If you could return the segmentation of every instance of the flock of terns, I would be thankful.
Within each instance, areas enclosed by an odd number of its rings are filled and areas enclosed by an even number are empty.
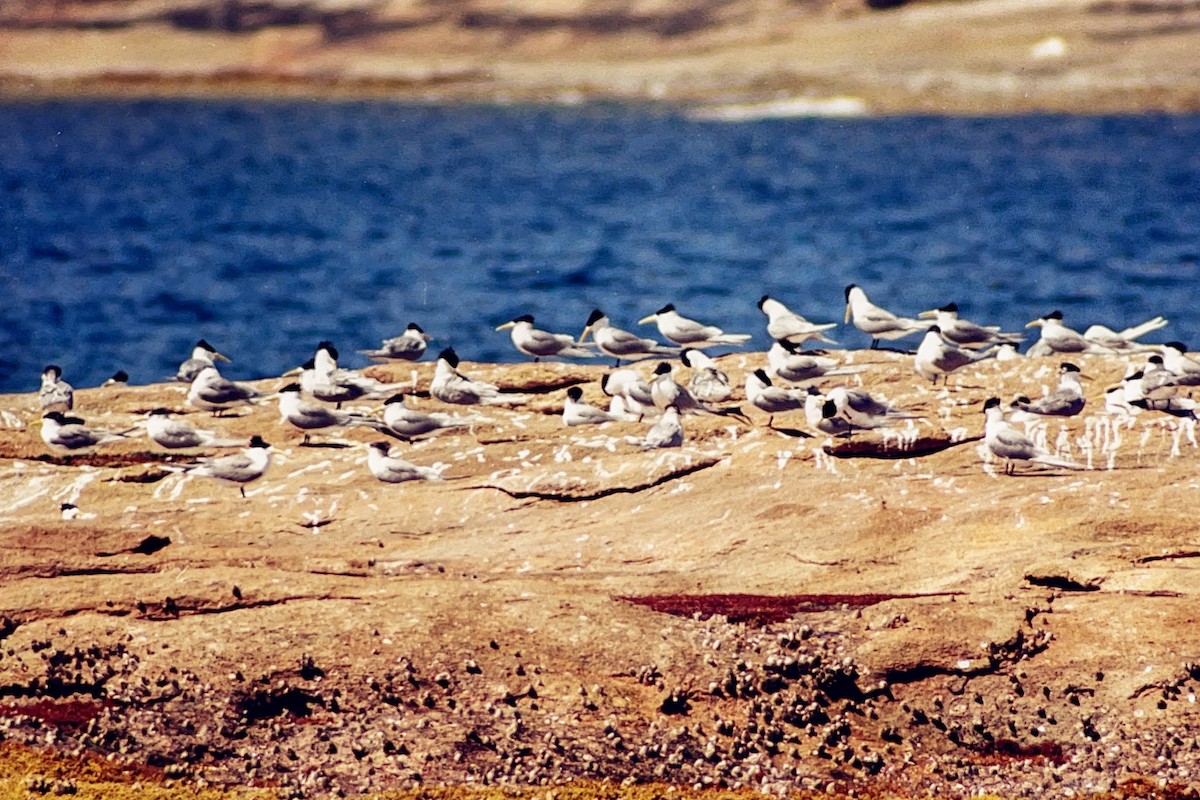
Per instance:
[[[741,408],[720,406],[734,394],[727,375],[703,350],[719,346],[741,346],[752,338],[684,317],[670,304],[638,321],[655,325],[666,344],[616,327],[600,309],[592,312],[579,337],[540,330],[528,314],[502,324],[518,351],[533,358],[592,358],[602,354],[616,360],[616,368],[602,377],[601,388],[610,401],[607,409],[585,403],[579,386],[568,388],[561,416],[565,425],[654,421],[635,442],[644,449],[679,447],[685,439],[681,418],[691,413],[727,416],[749,424]],[[202,339],[179,367],[174,380],[188,384],[187,404],[214,415],[276,397],[281,421],[303,432],[305,444],[313,431],[364,426],[396,440],[407,441],[484,422],[483,415],[420,411],[408,403],[416,382],[387,384],[337,365],[338,351],[330,342],[321,342],[311,360],[285,375],[295,379],[273,394],[222,377],[216,364],[230,360]],[[820,390],[815,382],[853,375],[865,369],[802,348],[807,342],[834,343],[826,334],[839,323],[813,323],[775,299],[764,295],[758,303],[773,342],[763,366],[747,372],[745,400],[767,415],[770,427],[776,415],[802,410],[809,426],[832,437],[896,425],[921,417],[846,384]],[[1065,326],[1057,310],[1030,322],[1041,334],[1026,354],[1067,358],[1084,354],[1148,355],[1143,366],[1130,365],[1122,382],[1106,392],[1106,409],[1129,415],[1145,408],[1196,420],[1198,404],[1186,396],[1187,388],[1200,385],[1200,365],[1181,343],[1141,344],[1139,338],[1168,324],[1161,316],[1120,332],[1098,325],[1080,333]],[[165,450],[242,447],[238,454],[204,458],[167,468],[242,485],[261,477],[271,464],[271,446],[257,434],[247,443],[190,426],[163,407],[150,411],[145,420],[126,431],[98,430],[73,415],[73,391],[55,364],[42,372],[40,436],[50,450],[60,454],[88,453],[141,431]],[[852,284],[845,289],[847,321],[872,338],[872,345],[921,335],[913,360],[914,372],[936,384],[960,369],[987,359],[1018,359],[1023,334],[964,320],[953,303],[906,318],[872,303],[862,288]],[[1062,361],[1058,388],[1035,401],[1021,396],[1005,407],[996,396],[985,402],[985,446],[1012,471],[1018,462],[1063,469],[1083,469],[1082,465],[1052,454],[1018,426],[1024,420],[1078,415],[1086,404],[1078,365]],[[522,405],[531,398],[473,378],[460,371],[458,356],[450,346],[439,353],[429,391],[430,397],[452,406]],[[368,468],[378,480],[391,483],[439,478],[438,469],[414,465],[393,455],[390,441],[375,441],[367,447]],[[360,351],[374,361],[417,361],[424,355],[431,337],[415,322],[376,349]],[[345,402],[384,399],[381,416],[341,409]],[[660,358],[649,378],[622,363]],[[677,382],[673,357],[691,369],[687,385]],[[122,372],[108,382],[129,380]]]

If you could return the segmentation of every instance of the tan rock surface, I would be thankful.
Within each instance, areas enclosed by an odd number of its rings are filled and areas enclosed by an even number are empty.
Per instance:
[[[969,440],[921,458],[842,458],[827,456],[824,436],[803,437],[803,414],[776,418],[777,431],[716,417],[686,417],[683,448],[646,452],[626,441],[645,429],[635,422],[566,430],[557,415],[567,384],[583,381],[585,398],[600,403],[599,367],[557,365],[463,366],[505,387],[541,392],[526,407],[485,409],[490,423],[398,448],[415,464],[447,464],[444,482],[382,485],[367,472],[363,444],[378,436],[358,429],[331,438],[354,443],[345,448],[299,446],[300,434],[280,423],[273,400],[237,418],[186,417],[234,436],[261,435],[276,446],[276,464],[246,491],[166,470],[163,451],[142,437],[63,463],[49,460],[34,428],[34,395],[0,396],[8,427],[0,433],[0,698],[6,737],[99,751],[224,783],[253,779],[311,790],[387,788],[416,780],[537,782],[583,776],[782,788],[872,785],[952,795],[1017,786],[1029,791],[1102,791],[1142,775],[1182,788],[1200,782],[1196,688],[1200,681],[1198,478],[1194,425],[1146,412],[1124,427],[1109,470],[1102,390],[1124,372],[1122,358],[1085,357],[1090,405],[1062,427],[1074,455],[1098,467],[1084,472],[1024,470],[1011,478],[986,467],[977,443],[986,396],[1037,395],[1054,380],[1054,359],[985,364],[943,389],[916,379],[907,355],[858,351],[867,388],[923,415],[922,436]],[[79,390],[75,410],[92,425],[123,430],[156,405],[186,410],[181,386]],[[46,733],[25,712],[47,699],[95,702],[92,721]],[[738,385],[762,354],[734,354],[720,360]],[[410,368],[372,367],[372,375],[405,381]],[[153,553],[135,551],[151,535],[171,540]],[[432,365],[420,364],[417,383],[427,387]],[[62,502],[75,503],[79,516],[62,519]]]

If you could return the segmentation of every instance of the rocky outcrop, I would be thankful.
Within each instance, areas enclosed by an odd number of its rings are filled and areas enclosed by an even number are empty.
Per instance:
[[[33,395],[0,397],[10,427],[0,432],[0,725],[6,743],[97,759],[137,776],[236,786],[255,783],[311,795],[466,782],[526,786],[581,780],[952,797],[1106,793],[1190,797],[1200,765],[1195,568],[1196,427],[1163,414],[1113,420],[1103,413],[1102,388],[1125,372],[1122,358],[1084,357],[1089,397],[1084,416],[1050,424],[1049,438],[1098,468],[1079,472],[1027,469],[1008,477],[978,449],[984,390],[931,388],[912,373],[908,356],[855,352],[867,388],[923,415],[911,435],[862,434],[842,453],[798,418],[738,420],[688,415],[683,448],[641,451],[637,422],[568,430],[556,415],[568,385],[600,403],[597,367],[469,365],[470,373],[533,396],[526,406],[486,409],[487,423],[399,448],[416,464],[444,464],[443,481],[382,485],[364,466],[365,446],[376,434],[355,429],[304,446],[271,406],[205,423],[232,436],[262,435],[275,444],[277,463],[245,492],[174,471],[188,456],[165,462],[148,440],[135,438],[92,455],[50,460],[32,429]],[[185,409],[172,386],[79,389],[76,410],[96,425],[123,430],[157,405]],[[1029,391],[1051,368],[1032,358],[1015,364],[984,363],[962,383],[1006,396]],[[958,447],[911,450],[907,458],[863,457],[928,439],[966,442]],[[736,387],[761,353],[721,359]],[[407,368],[371,367],[381,379],[408,379]]]

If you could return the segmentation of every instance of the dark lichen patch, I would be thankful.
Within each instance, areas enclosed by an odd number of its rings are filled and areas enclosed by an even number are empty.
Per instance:
[[[876,593],[856,594],[792,594],[788,595],[728,594],[681,594],[638,596],[624,596],[617,599],[647,607],[659,612],[684,617],[698,616],[702,619],[723,615],[730,623],[743,622],[758,625],[781,622],[799,613],[813,613],[848,608],[861,608],[892,600],[956,595],[957,592],[905,594]]]

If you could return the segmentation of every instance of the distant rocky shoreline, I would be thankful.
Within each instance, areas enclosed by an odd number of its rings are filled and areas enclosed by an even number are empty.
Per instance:
[[[561,11],[518,2],[499,9],[485,0],[438,6],[354,4],[208,2],[184,5],[127,0],[114,3],[9,4],[0,14],[0,95],[11,100],[62,97],[297,97],[319,99],[372,97],[412,101],[505,103],[662,102],[697,107],[714,119],[730,108],[729,118],[843,113],[848,101],[863,114],[1180,113],[1200,111],[1200,77],[1194,55],[1200,48],[1200,9],[1189,3],[1076,3],[1065,0],[860,4],[838,1],[780,5],[764,0],[639,4],[635,10],[617,2]]]

